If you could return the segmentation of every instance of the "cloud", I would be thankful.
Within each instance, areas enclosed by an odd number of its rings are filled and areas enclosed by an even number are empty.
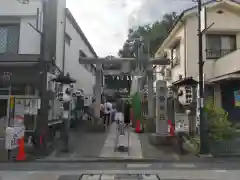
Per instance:
[[[161,19],[162,16],[166,13],[175,11],[176,12],[180,12],[187,8],[185,7],[193,6],[194,3],[190,0],[141,0],[141,4],[139,8],[133,12],[130,16],[130,21],[129,24],[133,26],[148,24]],[[134,18],[131,17],[132,15]]]
[[[128,29],[134,26],[141,25],[153,22],[160,19],[163,14],[167,12],[176,11],[182,10],[183,8],[192,4],[192,2],[188,0],[67,0],[67,6],[73,14],[80,26],[86,36],[99,56],[116,55],[119,49],[121,48],[127,37]]]

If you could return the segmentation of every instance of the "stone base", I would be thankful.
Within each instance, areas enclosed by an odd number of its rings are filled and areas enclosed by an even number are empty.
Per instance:
[[[149,143],[155,146],[171,146],[175,137],[173,136],[162,136],[155,134],[151,134],[149,137]]]
[[[116,150],[116,151],[121,152],[128,152],[128,147],[126,147],[122,145],[120,146],[118,146]]]
[[[145,132],[151,133],[154,133],[156,131],[155,120],[153,119],[148,119],[146,120],[145,121],[145,130],[144,128]]]

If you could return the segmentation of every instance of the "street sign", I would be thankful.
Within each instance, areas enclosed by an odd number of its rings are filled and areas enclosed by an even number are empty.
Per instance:
[[[167,109],[167,85],[166,81],[162,80],[158,80],[156,84],[156,94],[157,98],[156,99],[156,134],[158,134],[164,136],[168,134]]]

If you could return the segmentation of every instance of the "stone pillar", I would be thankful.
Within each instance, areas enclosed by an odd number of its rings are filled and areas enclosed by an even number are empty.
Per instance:
[[[153,102],[154,98],[153,85],[153,74],[152,65],[148,67],[147,72],[148,82],[147,80],[148,86],[148,117],[149,119],[153,119],[154,117],[154,109],[153,105],[155,104]]]
[[[155,112],[154,109],[154,103],[155,97],[154,99],[153,83],[153,72],[152,65],[149,65],[147,69],[147,76],[148,80],[147,78],[148,92],[148,114],[147,127],[147,131],[154,131],[155,124],[154,121],[155,116],[154,113]]]
[[[96,66],[96,83],[95,81],[96,85],[95,87],[96,103],[95,116],[99,118],[100,118],[100,112],[101,96],[101,90],[102,74],[102,65],[99,63],[97,63]]]
[[[167,110],[167,88],[166,81],[160,80],[158,80],[156,84],[156,134],[162,136],[167,136],[168,134],[168,127]]]

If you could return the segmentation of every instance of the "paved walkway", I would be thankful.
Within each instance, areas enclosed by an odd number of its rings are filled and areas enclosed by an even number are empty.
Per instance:
[[[55,150],[47,157],[46,156],[45,160],[74,160],[78,160],[84,158],[98,158],[106,138],[108,134],[107,132],[89,132],[85,126],[84,125],[80,125],[75,129],[71,129],[69,141],[69,152],[61,152],[62,147],[61,146],[61,140],[58,141],[55,146]]]
[[[110,127],[110,129],[108,135],[101,152],[100,157],[111,158],[127,158],[136,159],[143,158],[142,154],[142,150],[141,145],[139,138],[137,134],[133,132],[130,132],[129,137],[129,152],[115,152],[114,149],[116,137],[116,127],[117,127],[116,123],[113,123]],[[123,143],[127,148],[128,142],[128,137],[127,132],[124,137],[121,138],[122,145]]]

